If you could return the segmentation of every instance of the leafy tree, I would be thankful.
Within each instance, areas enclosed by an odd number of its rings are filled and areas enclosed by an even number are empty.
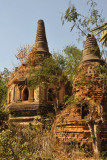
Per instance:
[[[74,46],[67,46],[64,50],[64,54],[66,66],[65,72],[64,70],[66,76],[67,76],[72,86],[75,75],[79,72],[77,70],[82,57],[82,51],[77,48],[77,47],[73,45]]]
[[[87,5],[89,6],[89,10],[87,15],[82,15],[82,14],[78,12],[77,7],[76,9],[75,5],[73,5],[69,4],[69,6],[67,10],[66,9],[64,16],[63,14],[61,18],[62,20],[62,24],[64,24],[64,22],[70,22],[71,24],[71,32],[75,27],[78,31],[78,33],[79,37],[78,40],[82,39],[81,38],[82,36],[82,38],[87,35],[87,34],[94,25],[95,27],[103,23],[104,21],[104,17],[103,19],[100,12],[99,14],[99,11],[95,8],[97,7],[97,3],[93,0],[87,0]]]
[[[53,86],[54,84],[54,87],[52,93],[50,93],[54,103],[54,108],[56,113],[59,105],[59,99],[58,97],[60,88],[63,82],[64,84],[66,80],[66,79],[63,72],[65,69],[65,61],[63,56],[61,55],[53,54],[53,55],[47,58],[45,58],[41,60],[41,58],[37,58],[36,62],[41,65],[39,66],[35,68],[36,67],[31,67],[30,72],[30,77],[28,82],[31,87],[35,88],[39,86],[43,87],[41,88],[46,88],[48,86]]]
[[[5,67],[3,72],[0,72],[0,107],[2,107],[6,105],[7,89],[6,84],[7,84],[9,76],[9,72],[7,68],[6,69]]]
[[[3,125],[4,120],[7,120],[8,118],[8,114],[6,111],[5,112],[3,107],[6,105],[7,93],[7,89],[6,85],[8,80],[9,72],[7,68],[6,69],[5,67],[3,72],[0,72],[0,127],[1,125],[0,130],[1,130],[5,127],[6,127],[4,123]]]

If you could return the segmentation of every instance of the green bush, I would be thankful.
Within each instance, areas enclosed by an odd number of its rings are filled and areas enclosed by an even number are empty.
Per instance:
[[[30,125],[30,127],[26,128],[28,127],[23,128],[25,127],[11,126],[11,128],[9,129],[3,130],[0,134],[0,160],[34,160],[38,159],[38,160],[42,159],[47,160],[51,160],[53,156],[52,153],[52,147],[50,141],[50,132],[47,130],[42,130],[41,127],[38,127]]]

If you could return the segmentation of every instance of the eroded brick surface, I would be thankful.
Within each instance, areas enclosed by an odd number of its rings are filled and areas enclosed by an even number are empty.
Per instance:
[[[100,145],[102,146],[103,150],[107,150],[107,90],[106,79],[101,75],[105,74],[105,70],[100,70],[102,66],[106,65],[104,61],[100,59],[100,53],[99,48],[95,39],[92,35],[88,35],[83,53],[83,58],[79,66],[77,75],[75,78],[73,85],[73,95],[76,102],[76,104],[71,103],[70,105],[59,114],[58,113],[54,126],[55,124],[54,131],[55,137],[61,141],[61,140],[66,141],[73,139],[80,143],[81,142],[87,144],[92,144],[93,141],[99,137],[100,141]],[[97,128],[97,131],[94,129]]]

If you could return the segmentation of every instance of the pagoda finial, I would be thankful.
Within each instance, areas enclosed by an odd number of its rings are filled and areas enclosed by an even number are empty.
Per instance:
[[[36,48],[37,52],[40,51],[45,52],[49,52],[48,45],[46,37],[45,28],[44,21],[42,20],[38,20],[37,29],[36,40],[35,41],[34,48]]]
[[[83,61],[92,60],[100,60],[101,59],[99,46],[98,45],[96,39],[93,34],[88,34],[86,39],[84,48],[83,52],[83,56],[82,63]]]

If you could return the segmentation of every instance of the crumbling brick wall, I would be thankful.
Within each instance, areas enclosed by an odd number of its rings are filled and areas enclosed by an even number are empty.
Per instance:
[[[101,143],[102,145],[103,143],[103,149],[107,147],[107,122],[106,118],[107,116],[107,112],[104,113],[104,111],[107,111],[107,101],[106,84],[104,78],[100,75],[101,73],[99,69],[100,66],[103,66],[103,63],[99,61],[94,62],[90,61],[86,61],[86,62],[80,64],[77,75],[75,78],[73,85],[73,93],[75,101],[75,104],[71,103],[68,107],[59,114],[57,116],[55,123],[54,133],[56,138],[60,141],[61,140],[68,141],[72,139],[74,139],[79,143],[83,142],[81,143],[89,144],[89,146],[92,146],[93,139],[92,134],[90,130],[89,124],[92,123],[92,125],[94,124],[98,126]]]

